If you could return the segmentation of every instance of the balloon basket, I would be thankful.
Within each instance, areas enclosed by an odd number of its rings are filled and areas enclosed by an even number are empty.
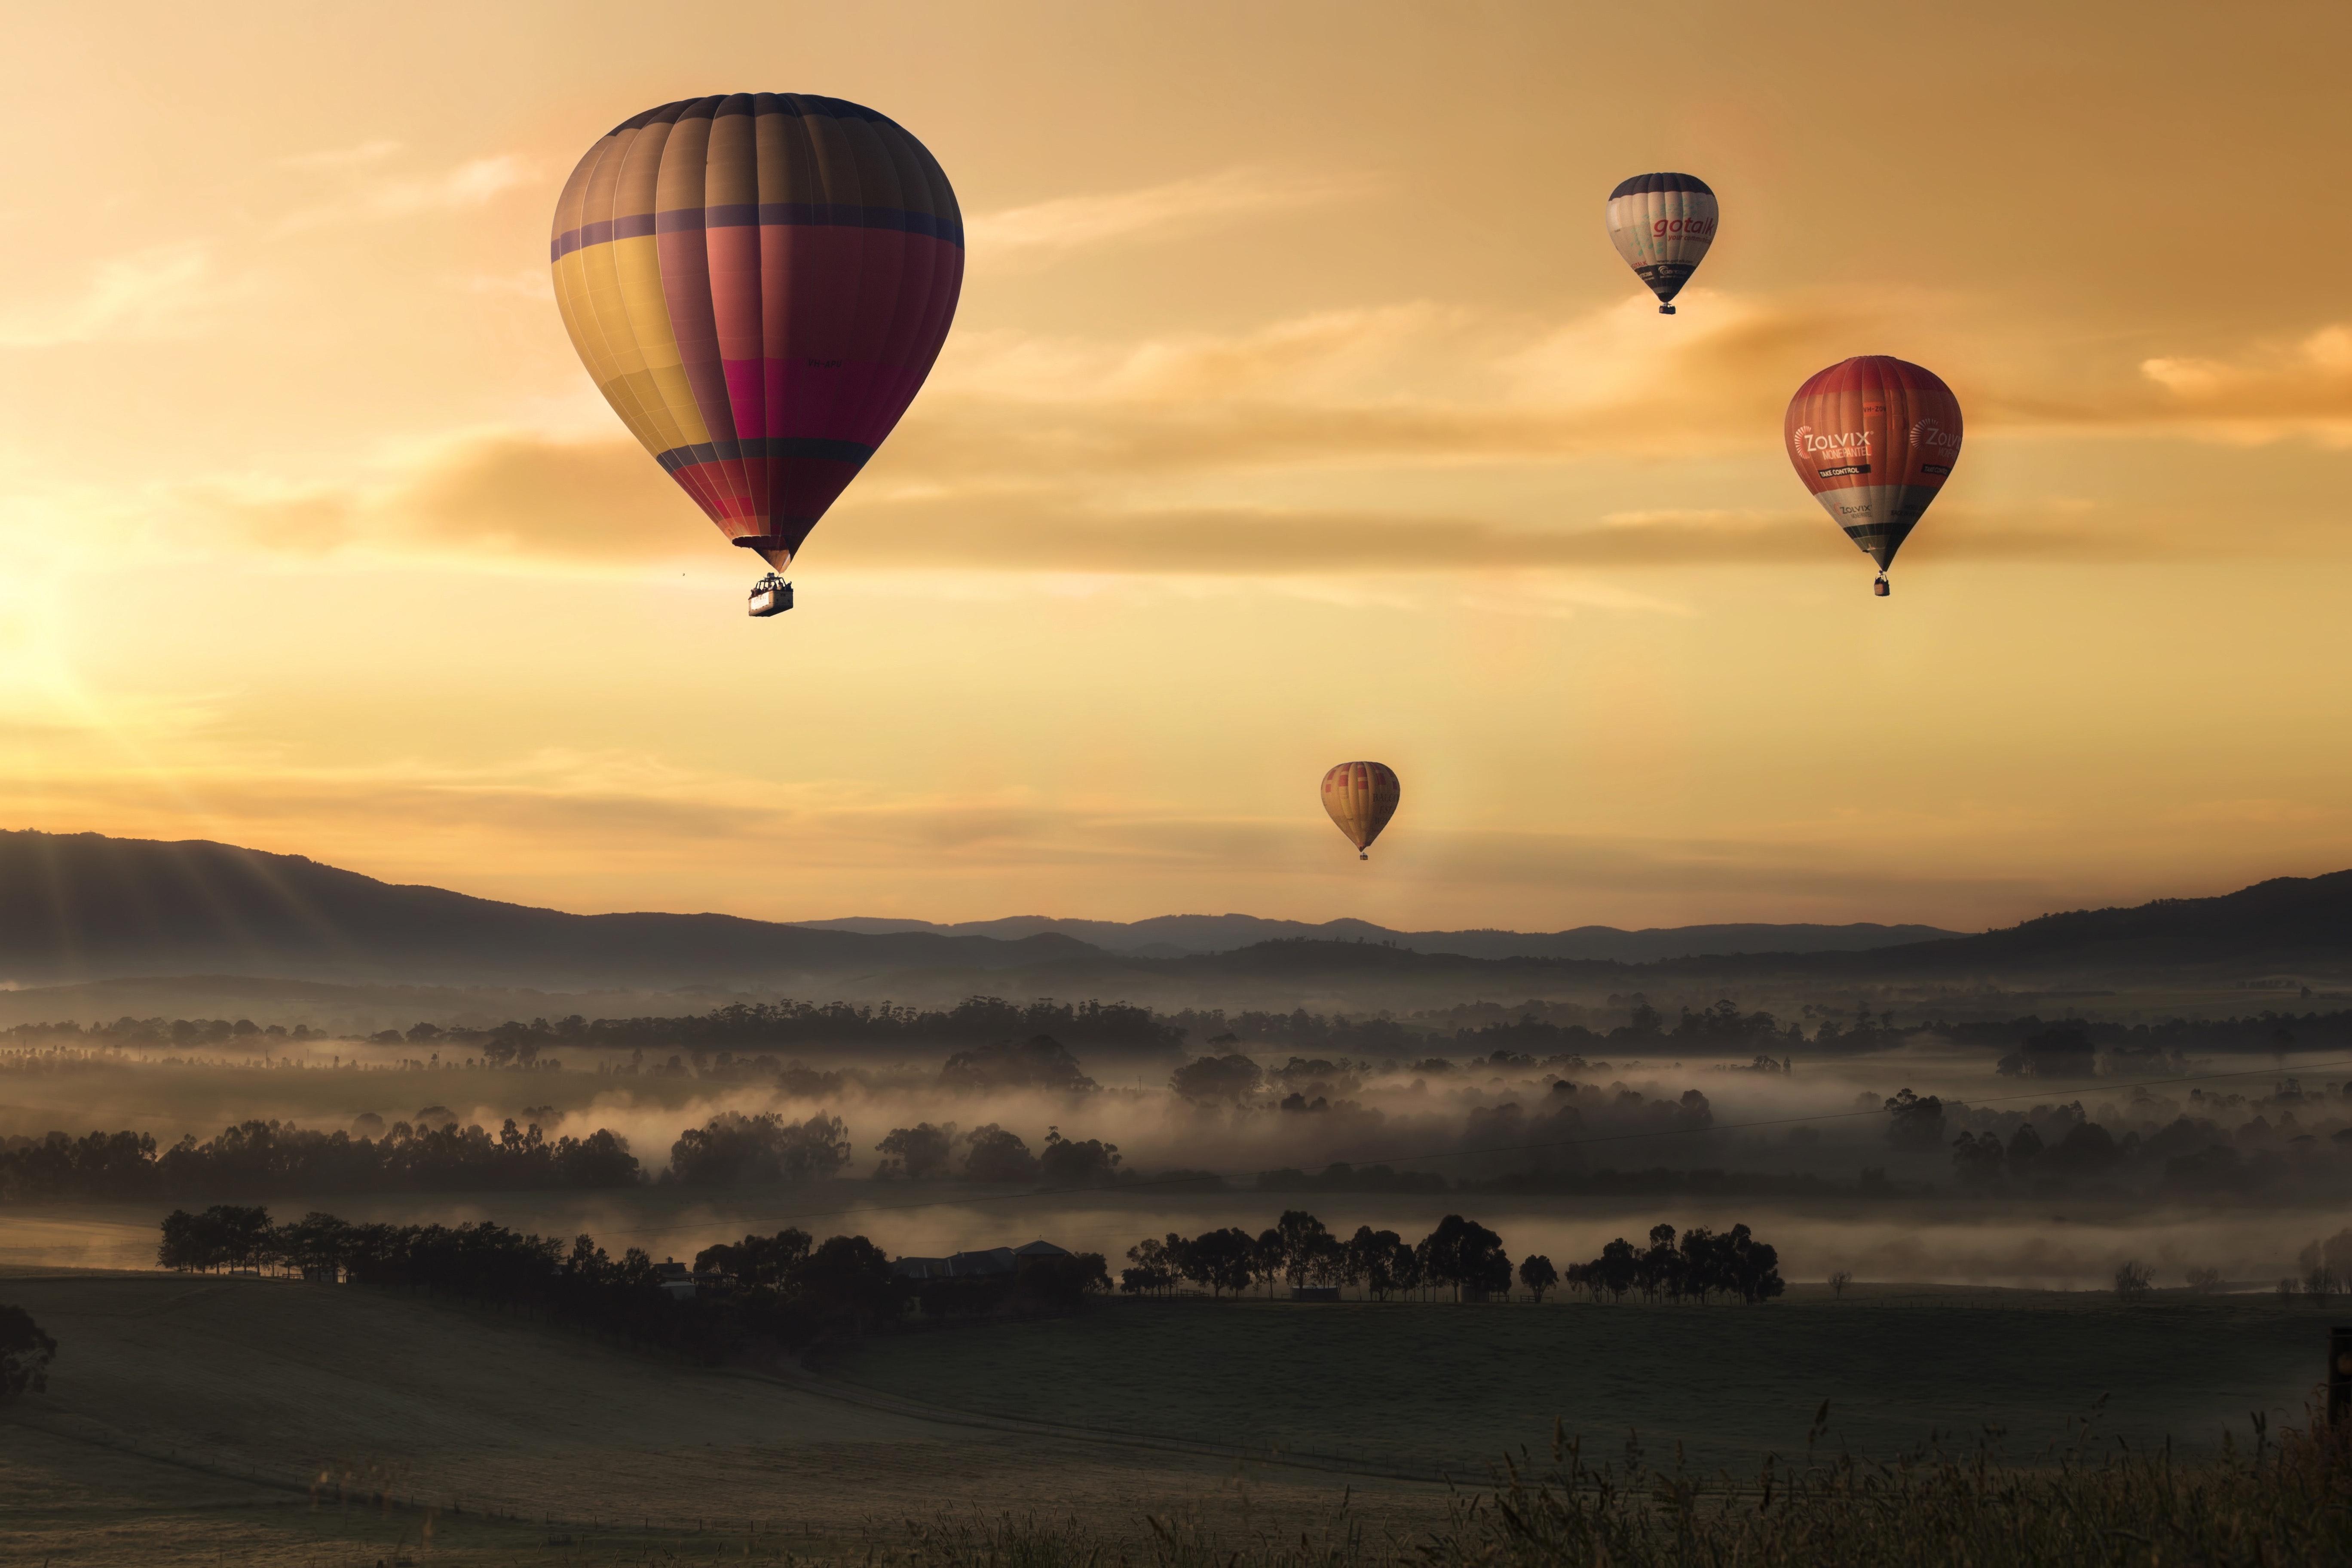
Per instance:
[[[1669,304],[1660,304],[1659,309],[1659,313],[1664,315],[1674,315],[1677,313],[1675,306]]]
[[[1888,580],[1883,574],[1874,580],[1872,591],[1875,596],[1887,597],[1891,592]]]
[[[792,584],[772,572],[753,586],[749,595],[748,615],[755,618],[773,616],[790,610],[793,605],[793,594]]]

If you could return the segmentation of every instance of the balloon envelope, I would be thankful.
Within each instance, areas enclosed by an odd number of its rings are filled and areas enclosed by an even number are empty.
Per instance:
[[[1402,795],[1399,781],[1394,772],[1381,763],[1360,761],[1341,763],[1329,769],[1322,779],[1321,795],[1327,813],[1360,854],[1376,839],[1395,813]]]
[[[963,263],[962,229],[954,194],[937,163],[915,138],[882,114],[837,99],[761,92],[668,103],[626,121],[589,149],[565,184],[554,217],[551,250],[558,307],[585,366],[629,429],[730,540],[782,568],[904,413],[940,353],[958,300]]]
[[[1709,187],[1693,175],[1673,173],[1654,173],[1628,178],[1612,191],[1606,210],[1607,231],[1620,255],[1664,305],[1675,298],[1709,249],[1719,220],[1717,198]]]
[[[1843,531],[1884,571],[1952,471],[1961,444],[1962,416],[1956,397],[1940,379],[1923,367],[1888,356],[1858,356],[1818,373],[1799,387],[1783,420],[1789,453],[1800,479]]]

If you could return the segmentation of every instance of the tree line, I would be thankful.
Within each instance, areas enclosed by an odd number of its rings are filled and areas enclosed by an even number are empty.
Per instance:
[[[1745,1223],[1719,1234],[1696,1226],[1677,1237],[1675,1227],[1662,1223],[1651,1228],[1648,1247],[1639,1249],[1621,1237],[1608,1244],[1594,1260],[1570,1266],[1561,1281],[1570,1289],[1585,1290],[1592,1301],[1621,1301],[1631,1292],[1648,1301],[1693,1302],[1703,1306],[1712,1295],[1720,1295],[1753,1305],[1781,1296],[1786,1285],[1780,1273],[1777,1248],[1755,1239]]]
[[[1529,1256],[1515,1269],[1497,1233],[1460,1215],[1449,1215],[1418,1242],[1363,1225],[1344,1240],[1310,1212],[1292,1208],[1255,1237],[1243,1226],[1145,1238],[1129,1249],[1118,1289],[1129,1295],[1171,1297],[1188,1282],[1216,1298],[1258,1291],[1355,1289],[1370,1300],[1426,1299],[1442,1291],[1454,1300],[1507,1300],[1516,1286],[1537,1303],[1564,1280],[1546,1256]],[[1638,1252],[1620,1237],[1591,1263],[1571,1265],[1563,1279],[1570,1288],[1586,1289],[1596,1302],[1638,1290],[1648,1300],[1703,1302],[1717,1293],[1755,1304],[1783,1293],[1776,1249],[1755,1240],[1744,1223],[1721,1235],[1696,1227],[1677,1240],[1674,1226],[1654,1227],[1649,1250]]]
[[[1597,1049],[1773,1054],[1801,1046],[1814,1052],[1877,1049],[1918,1032],[2006,1055],[2010,1072],[2077,1073],[2093,1052],[2158,1066],[2189,1050],[2269,1054],[2352,1041],[2352,1011],[2266,1011],[2242,1017],[2123,1023],[2023,1016],[2006,1020],[1921,1020],[1903,1025],[1859,1002],[1849,1017],[1806,1006],[1811,1026],[1722,999],[1704,1008],[1681,1007],[1672,1020],[1640,994],[1611,999],[1625,1007],[1626,1022],[1601,1028],[1536,1016],[1446,1026],[1446,1014],[1399,1016],[1192,1008],[1165,1014],[1124,1003],[1015,1002],[977,994],[946,1009],[799,1001],[730,1005],[700,1015],[511,1020],[486,1029],[424,1022],[364,1037],[375,1044],[473,1048],[493,1064],[530,1065],[558,1045],[605,1049],[882,1048],[973,1045],[1045,1033],[1080,1047],[1149,1052],[1252,1046],[1381,1058],[1444,1053],[1481,1061],[1587,1056]],[[251,1020],[133,1018],[27,1023],[0,1030],[0,1039],[29,1042],[61,1038],[122,1047],[257,1046],[338,1037],[307,1024],[259,1026]],[[2030,1043],[2054,1031],[2080,1037],[2081,1047],[2034,1050]]]
[[[722,1248],[690,1297],[663,1288],[668,1274],[642,1249],[630,1247],[615,1259],[585,1233],[566,1243],[481,1221],[455,1226],[350,1223],[324,1212],[279,1225],[259,1206],[215,1205],[196,1213],[175,1209],[162,1223],[158,1266],[185,1271],[244,1270],[461,1298],[537,1318],[566,1322],[714,1363],[761,1352],[797,1350],[828,1335],[857,1334],[897,1315],[902,1298],[885,1253],[863,1236],[835,1236],[814,1246],[804,1231],[744,1240],[752,1256],[739,1275]]]
[[[703,1248],[688,1269],[631,1247],[616,1259],[585,1233],[565,1243],[483,1221],[457,1226],[353,1224],[320,1211],[277,1224],[265,1207],[217,1205],[196,1213],[176,1208],[162,1221],[157,1257],[161,1268],[191,1272],[238,1271],[450,1296],[585,1328],[713,1363],[789,1351],[903,1322],[912,1310],[937,1319],[1017,1310],[1067,1310],[1108,1283],[1100,1254],[1079,1254],[1028,1260],[1011,1277],[923,1281],[899,1278],[883,1250],[863,1236],[835,1236],[820,1242],[797,1226]]]
[[[10,1139],[0,1149],[0,1201],[240,1198],[316,1193],[575,1190],[627,1187],[644,1179],[625,1138],[608,1130],[550,1141],[536,1124],[520,1128],[509,1118],[498,1132],[446,1122],[395,1122],[377,1138],[300,1128],[288,1121],[247,1121],[200,1143],[192,1134],[160,1152],[152,1133],[96,1131],[79,1139],[56,1131],[39,1139]]]

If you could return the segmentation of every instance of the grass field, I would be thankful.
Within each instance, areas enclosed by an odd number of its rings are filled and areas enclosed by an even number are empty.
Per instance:
[[[23,1303],[61,1342],[49,1389],[0,1413],[0,1563],[242,1563],[350,1568],[379,1563],[665,1562],[734,1557],[867,1561],[903,1550],[908,1521],[1034,1519],[1076,1540],[1148,1542],[1145,1512],[1189,1518],[1223,1541],[1280,1541],[1330,1517],[1347,1488],[1357,1524],[1392,1544],[1423,1539],[1444,1505],[1440,1475],[1480,1484],[1507,1448],[1545,1449],[1556,1415],[1612,1456],[1635,1426],[1653,1463],[1729,1466],[1743,1479],[1761,1449],[1798,1450],[1819,1402],[1832,1401],[1832,1439],[1876,1455],[1942,1430],[2007,1426],[2013,1457],[2030,1459],[2107,1394],[2104,1432],[2206,1447],[2256,1409],[2286,1425],[2318,1372],[2326,1315],[2263,1300],[2167,1300],[2139,1305],[2011,1292],[1867,1290],[1839,1302],[1808,1292],[1766,1309],[1108,1301],[1076,1319],[879,1337],[819,1368],[713,1371],[637,1354],[563,1330],[373,1290],[247,1279],[95,1272],[0,1277],[0,1299]]]
[[[866,1388],[961,1409],[1221,1443],[1259,1453],[1323,1456],[1375,1469],[1481,1479],[1506,1450],[1547,1449],[1556,1416],[1593,1452],[1615,1452],[1633,1428],[1655,1464],[1682,1444],[1695,1468],[1748,1473],[1764,1451],[1797,1452],[1821,1401],[1831,1402],[1831,1440],[1877,1456],[1949,1432],[1970,1443],[1987,1425],[2006,1428],[2011,1457],[2030,1460],[2097,1408],[2100,1433],[2193,1451],[2216,1448],[2225,1429],[2251,1441],[2250,1412],[2263,1412],[2274,1426],[2298,1419],[2324,1369],[2326,1313],[2263,1298],[2164,1299],[2126,1306],[2110,1298],[1866,1287],[1841,1300],[1808,1289],[1767,1308],[1527,1305],[1112,1301],[1076,1321],[989,1326],[872,1340],[828,1370]]]
[[[1241,1482],[1230,1457],[930,1415],[782,1375],[699,1369],[618,1349],[567,1331],[377,1291],[248,1279],[91,1273],[0,1279],[0,1300],[23,1304],[60,1343],[48,1388],[0,1412],[0,1563],[242,1563],[350,1568],[383,1562],[661,1562],[717,1556],[862,1558],[874,1543],[900,1540],[907,1521],[1030,1515],[1118,1535],[1141,1531],[1141,1501],[1236,1527],[1253,1517],[1317,1518],[1335,1505],[1343,1479],[1276,1468]],[[1375,1487],[1360,1503],[1403,1529],[1433,1515],[1437,1500],[1427,1489]]]

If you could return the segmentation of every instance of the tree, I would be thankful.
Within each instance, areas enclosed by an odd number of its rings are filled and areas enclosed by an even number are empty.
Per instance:
[[[837,1117],[818,1112],[801,1123],[787,1123],[779,1112],[749,1116],[725,1110],[702,1128],[687,1130],[673,1145],[667,1179],[690,1185],[731,1185],[774,1183],[803,1183],[835,1175],[851,1157],[845,1125]]]
[[[1257,1063],[1245,1055],[1235,1053],[1221,1057],[1202,1057],[1176,1069],[1171,1078],[1171,1089],[1181,1098],[1199,1103],[1240,1102],[1255,1097],[1263,1087],[1264,1072]]]
[[[1020,1183],[1035,1181],[1038,1173],[1037,1161],[1019,1136],[992,1123],[975,1129],[969,1137],[963,1173],[968,1181],[987,1183]]]
[[[719,1244],[697,1253],[692,1267],[695,1273],[718,1273],[745,1285],[781,1288],[791,1282],[801,1264],[810,1256],[813,1239],[809,1233],[797,1227],[786,1227],[770,1237],[749,1234],[738,1244]]]
[[[1183,1247],[1178,1268],[1184,1278],[1210,1288],[1213,1299],[1227,1292],[1241,1294],[1257,1279],[1257,1244],[1239,1226],[1202,1233]]]
[[[2127,1301],[2136,1300],[2148,1294],[2152,1289],[2150,1270],[2140,1261],[2133,1259],[2125,1262],[2116,1268],[2114,1278],[2114,1290],[2117,1297]]]
[[[2315,1240],[2300,1250],[2297,1261],[2304,1294],[2323,1306],[2332,1295],[2344,1291],[2352,1281],[2352,1228],[2346,1228],[2326,1241]]]
[[[1853,1276],[1850,1270],[1840,1269],[1833,1272],[1829,1276],[1827,1282],[1832,1291],[1833,1299],[1841,1299],[1853,1281]]]
[[[1776,1299],[1785,1292],[1785,1282],[1779,1272],[1777,1248],[1755,1239],[1746,1224],[1736,1224],[1724,1238],[1728,1288],[1738,1295],[1745,1304],[1755,1305]]]
[[[1621,1237],[1605,1245],[1600,1257],[1589,1266],[1600,1289],[1607,1291],[1614,1301],[1620,1301],[1634,1285],[1636,1275],[1636,1256],[1631,1244]]]
[[[1373,1231],[1368,1226],[1360,1227],[1345,1247],[1345,1278],[1348,1283],[1361,1287],[1376,1300],[1385,1301],[1390,1295],[1410,1288],[1412,1248],[1393,1231]]]
[[[1511,1278],[1509,1262],[1496,1234],[1455,1214],[1444,1216],[1420,1247],[1427,1279],[1433,1283],[1451,1286],[1458,1301],[1465,1288],[1483,1293],[1507,1292]]]
[[[1169,1294],[1172,1289],[1177,1272],[1171,1265],[1169,1246],[1160,1239],[1147,1237],[1128,1250],[1127,1257],[1132,1266],[1121,1271],[1120,1290],[1131,1294]]]
[[[940,1126],[925,1121],[912,1128],[894,1128],[876,1147],[882,1157],[876,1170],[877,1178],[903,1178],[920,1181],[937,1179],[948,1175],[956,1131],[954,1123]]]
[[[968,1091],[1009,1089],[1038,1089],[1075,1093],[1096,1090],[1098,1085],[1082,1073],[1078,1061],[1057,1039],[1041,1033],[1023,1041],[1001,1040],[981,1047],[954,1053],[941,1067],[940,1079],[942,1087]]]
[[[1635,1258],[1633,1284],[1646,1300],[1656,1301],[1662,1295],[1679,1300],[1685,1293],[1690,1273],[1677,1247],[1675,1227],[1663,1223],[1651,1228],[1648,1249]]]
[[[1956,1179],[1964,1186],[1980,1190],[1990,1186],[2000,1180],[2003,1159],[2003,1149],[1998,1135],[1989,1131],[1979,1136],[1963,1131],[1954,1141],[1951,1146]]]
[[[1045,1144],[1037,1160],[1043,1180],[1059,1186],[1110,1185],[1114,1183],[1121,1158],[1117,1146],[1096,1140],[1075,1141],[1063,1138],[1056,1128],[1049,1128]]]
[[[893,1275],[887,1256],[865,1237],[835,1235],[816,1247],[795,1272],[801,1294],[819,1319],[844,1321],[858,1331],[887,1313],[895,1305]]]
[[[1945,1124],[1942,1101],[1936,1096],[1920,1097],[1907,1087],[1884,1102],[1891,1120],[1885,1134],[1890,1146],[1906,1149],[1931,1149],[1942,1147]]]
[[[2192,1292],[2202,1295],[2218,1293],[2222,1284],[2221,1271],[2212,1268],[2192,1268],[2186,1272],[2186,1283]]]
[[[1304,1210],[1287,1210],[1281,1215],[1274,1230],[1281,1238],[1282,1268],[1286,1279],[1296,1289],[1338,1268],[1341,1248],[1319,1219]]]
[[[1274,1281],[1286,1274],[1289,1260],[1287,1239],[1278,1227],[1268,1227],[1255,1239],[1251,1251],[1253,1278],[1264,1286],[1267,1297],[1271,1299]]]
[[[22,1307],[0,1302],[0,1405],[12,1402],[26,1393],[46,1390],[46,1372],[58,1349],[56,1341],[42,1330]]]
[[[1518,1278],[1536,1303],[1540,1304],[1546,1293],[1559,1284],[1559,1273],[1548,1258],[1538,1255],[1529,1255],[1519,1266]]]

